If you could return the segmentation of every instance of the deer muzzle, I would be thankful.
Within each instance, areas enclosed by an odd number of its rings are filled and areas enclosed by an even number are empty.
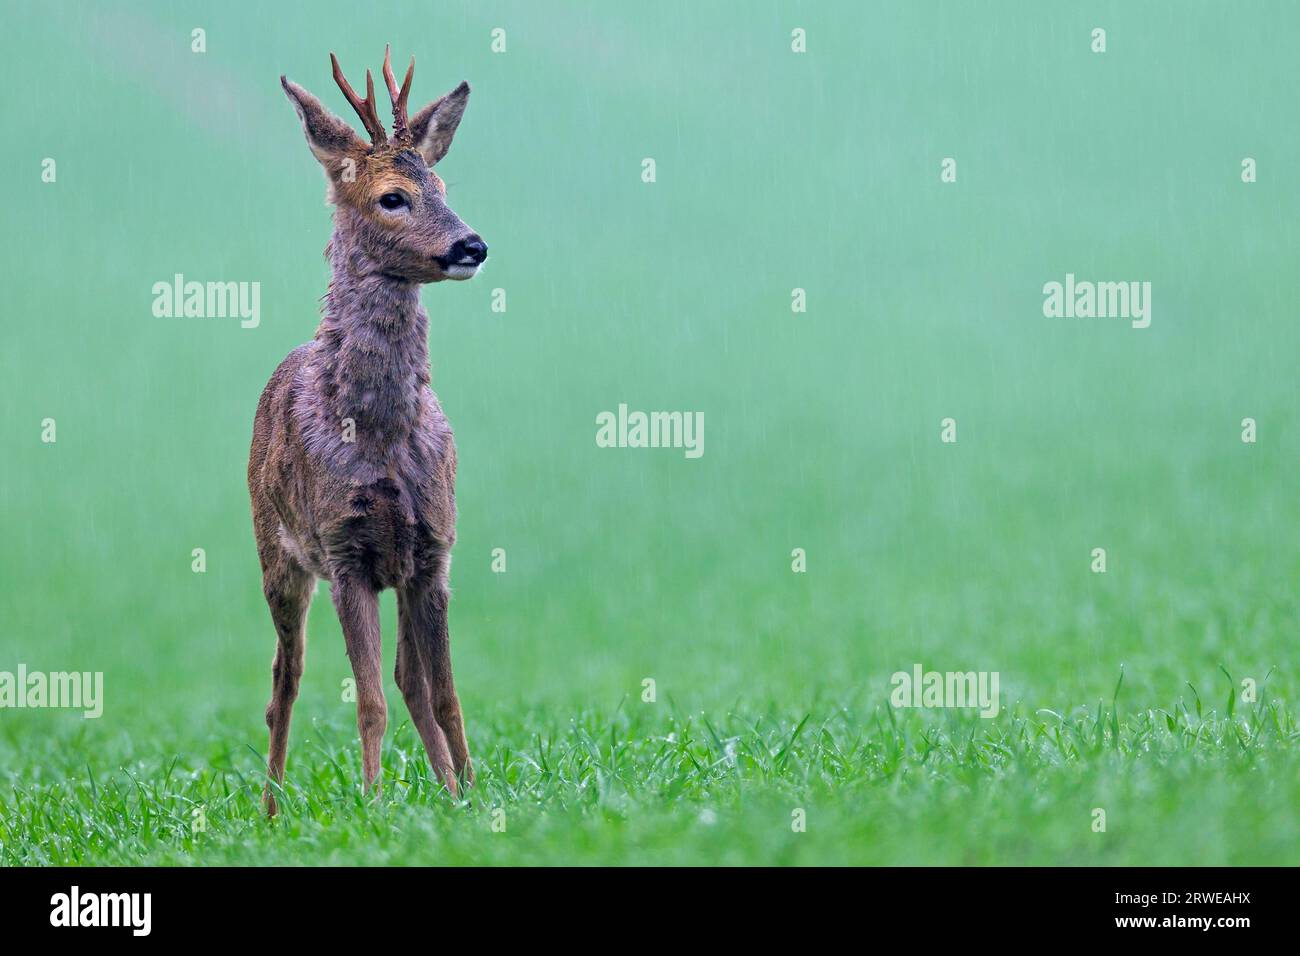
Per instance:
[[[481,237],[476,233],[470,233],[454,242],[446,255],[434,257],[445,275],[451,279],[467,279],[473,276],[487,257],[488,247]]]

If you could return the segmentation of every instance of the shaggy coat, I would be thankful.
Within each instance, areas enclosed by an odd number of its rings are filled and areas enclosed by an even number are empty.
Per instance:
[[[374,114],[373,90],[360,102],[336,68],[336,77],[373,136],[369,146],[302,88],[281,78],[314,154],[326,170],[336,226],[325,252],[333,273],[315,339],[291,352],[270,378],[257,407],[248,470],[254,527],[266,598],[277,634],[272,696],[266,714],[270,735],[266,808],[276,813],[275,788],[283,779],[290,715],[303,669],[306,615],[317,578],[328,580],[354,672],[365,785],[375,784],[387,714],[380,671],[379,590],[396,589],[399,614],[396,679],[436,775],[453,795],[473,778],[461,712],[452,677],[447,619],[450,551],[455,538],[456,453],[449,424],[430,386],[427,315],[419,300],[420,283],[471,277],[486,256],[486,245],[446,206],[444,184],[430,168],[446,153],[469,94],[466,83],[407,121],[404,100],[411,73],[399,95],[386,58],[385,67],[398,134],[389,142]]]

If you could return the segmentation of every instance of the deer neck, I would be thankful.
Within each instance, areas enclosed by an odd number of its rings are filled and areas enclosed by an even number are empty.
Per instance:
[[[337,230],[327,249],[333,272],[316,341],[316,388],[326,408],[326,417],[339,425],[343,441],[347,443],[346,420],[354,422],[353,449],[362,458],[374,463],[389,458],[418,426],[424,391],[430,381],[426,314],[419,302],[419,284],[382,273]]]

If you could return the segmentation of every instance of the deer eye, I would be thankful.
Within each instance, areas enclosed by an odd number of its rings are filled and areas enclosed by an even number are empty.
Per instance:
[[[399,193],[391,192],[382,195],[379,200],[379,204],[386,210],[395,210],[408,205],[406,198]]]

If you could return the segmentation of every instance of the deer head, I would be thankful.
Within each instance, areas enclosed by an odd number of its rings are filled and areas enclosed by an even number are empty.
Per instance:
[[[335,205],[336,235],[348,245],[352,268],[414,282],[469,279],[487,257],[487,245],[447,206],[445,184],[432,168],[447,154],[471,92],[467,82],[423,108],[411,119],[406,108],[414,67],[414,56],[399,90],[386,48],[383,73],[392,104],[394,133],[390,139],[378,117],[372,73],[366,72],[366,97],[362,100],[348,83],[333,52],[331,58],[335,80],[361,120],[372,141],[367,145],[347,123],[327,111],[315,96],[281,75],[281,82],[302,123],[309,147],[324,169],[329,183],[328,200]]]

